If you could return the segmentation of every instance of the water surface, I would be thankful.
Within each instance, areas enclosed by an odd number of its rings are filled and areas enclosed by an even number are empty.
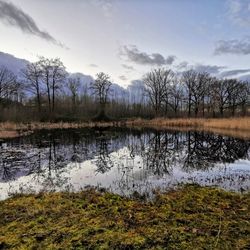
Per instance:
[[[149,129],[137,130],[116,128],[108,129],[87,129],[47,130],[38,131],[31,135],[24,137],[0,141],[0,199],[4,199],[13,193],[47,191],[58,191],[63,190],[77,191],[89,186],[101,187],[123,195],[130,195],[135,192],[149,194],[156,188],[163,189],[172,188],[181,183],[196,183],[221,187],[225,189],[243,192],[250,189],[250,141],[216,134],[195,131],[191,132],[159,131]]]

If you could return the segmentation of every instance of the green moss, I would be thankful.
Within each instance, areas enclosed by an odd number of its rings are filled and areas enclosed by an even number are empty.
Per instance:
[[[106,249],[250,249],[250,194],[239,194],[227,192],[213,188],[188,185],[177,190],[166,193],[156,193],[154,201],[143,201],[139,199],[131,199],[105,192],[99,192],[92,189],[77,193],[54,193],[14,197],[0,203],[0,249]]]

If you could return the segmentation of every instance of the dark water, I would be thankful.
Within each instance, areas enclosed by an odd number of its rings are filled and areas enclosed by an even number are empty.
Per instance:
[[[125,195],[129,195],[136,191],[140,193],[149,193],[156,188],[171,188],[180,183],[198,183],[202,185],[215,185],[229,190],[242,191],[250,190],[250,141],[220,135],[201,132],[182,132],[147,130],[113,129],[87,129],[73,130],[40,131],[29,136],[0,142],[0,199],[5,199],[12,193],[27,192],[69,190],[76,191],[88,186],[104,187],[113,192]]]

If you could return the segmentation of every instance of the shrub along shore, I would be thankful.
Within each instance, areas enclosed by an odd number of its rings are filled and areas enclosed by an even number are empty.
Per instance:
[[[250,138],[250,117],[236,117],[234,118],[208,119],[190,118],[169,119],[165,118],[156,118],[151,120],[139,119],[132,119],[120,121],[100,122],[72,122],[74,123],[62,122],[53,123],[47,122],[16,123],[10,122],[4,122],[0,123],[0,138],[7,138],[16,137],[32,133],[36,130],[45,129],[65,129],[70,128],[103,127],[124,127],[143,128],[143,127],[159,129],[191,130],[201,130],[224,134],[229,136],[232,135],[237,137]]]
[[[135,198],[122,197],[118,195],[91,189],[77,193],[48,193],[16,196],[0,202],[0,249],[250,249],[250,193],[243,194],[224,191],[216,188],[201,187],[197,185],[186,185],[162,194],[155,191],[154,199],[147,201],[139,197]]]

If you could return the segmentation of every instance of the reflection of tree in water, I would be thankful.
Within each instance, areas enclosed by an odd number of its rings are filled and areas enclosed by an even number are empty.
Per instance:
[[[146,166],[150,170],[155,174],[162,176],[164,174],[171,174],[173,167],[179,164],[182,164],[182,162],[187,156],[184,154],[187,142],[187,138],[185,134],[178,132],[162,132],[156,131],[149,140],[144,153],[142,151],[142,157]],[[188,155],[189,157],[189,152]]]
[[[39,159],[39,152],[34,152],[31,154],[26,155],[25,151],[19,149],[19,150],[2,151],[0,155],[0,180],[7,181],[12,180],[20,176],[29,174],[36,169],[39,164],[39,160],[37,164],[37,159]],[[21,160],[25,158],[25,161]]]
[[[231,163],[238,159],[247,158],[250,143],[240,139],[226,137],[220,136],[222,135],[209,134],[202,132],[191,132],[189,131],[184,134],[179,132],[174,132],[170,133],[166,132],[155,132],[148,142],[145,151],[142,151],[142,156],[148,169],[151,169],[153,173],[163,175],[161,174],[169,173],[174,166],[178,165],[187,170],[204,170],[208,168],[213,167],[215,163]]]
[[[13,139],[9,141],[7,147],[3,148],[0,144],[0,180],[5,182],[19,178],[19,177],[34,174],[34,178],[39,182],[43,182],[47,186],[61,186],[66,184],[65,175],[69,168],[68,163],[80,163],[89,159],[93,159],[96,155],[99,160],[97,163],[99,167],[97,171],[104,172],[113,166],[112,162],[109,158],[109,154],[114,151],[123,146],[126,139],[127,134],[118,132],[116,133],[120,136],[112,139],[111,132],[105,132],[106,137],[100,138],[101,131],[93,130],[67,130],[65,131],[61,130],[52,132],[44,131],[40,131],[32,135],[26,137]]]
[[[173,169],[177,166],[187,172],[191,172],[195,170],[205,170],[212,167],[218,163],[231,163],[238,159],[244,159],[249,157],[249,141],[201,132],[167,132],[147,130],[148,131],[128,131],[124,130],[112,131],[93,130],[83,132],[79,130],[71,132],[67,130],[53,133],[43,132],[27,137],[15,140],[5,149],[0,147],[0,181],[6,182],[10,180],[34,173],[33,180],[50,189],[57,188],[67,185],[71,177],[66,177],[71,165],[67,163],[78,163],[91,159],[96,166],[97,172],[102,174],[107,172],[114,167],[118,167],[119,173],[117,184],[121,190],[126,189],[140,188],[138,180],[144,185],[150,186],[149,176],[155,175],[161,178],[164,174],[172,174]],[[124,147],[127,147],[129,151],[125,157],[125,162],[121,159],[112,157],[110,153],[115,152]],[[136,161],[140,155],[141,163]]]
[[[144,158],[144,163],[148,171],[150,169],[153,173],[159,175],[163,175],[164,173],[168,173],[171,169],[172,165],[170,165],[170,160],[168,156],[168,134],[163,134],[159,132],[155,132],[154,136],[148,140],[148,149],[143,153],[142,151],[143,160]]]
[[[67,159],[64,159],[64,155],[59,151],[55,141],[53,137],[49,141],[47,157],[46,167],[44,169],[44,165],[41,158],[41,154],[39,154],[37,167],[34,171],[35,175],[33,175],[33,181],[37,181],[46,190],[54,190],[57,188],[64,187],[68,184],[69,180],[69,177],[64,176],[68,170],[65,167],[67,163]]]
[[[204,170],[213,167],[215,163],[233,163],[235,160],[247,157],[249,146],[249,142],[239,139],[226,137],[220,136],[222,135],[209,134],[202,132],[187,132],[187,146],[186,157],[184,161],[183,167],[186,171],[199,170]]]
[[[102,174],[110,170],[113,166],[114,165],[112,160],[111,159],[110,155],[111,151],[109,150],[109,146],[110,140],[109,140],[103,136],[103,137],[99,139],[96,141],[97,145],[96,157],[95,158],[95,159],[91,161],[96,165],[97,169],[96,172],[102,173]]]
[[[140,184],[145,189],[149,190],[151,184],[148,180],[150,176],[154,175],[161,177],[166,174],[171,175],[174,168],[177,167],[183,171],[190,172],[197,170],[207,170],[213,167],[218,163],[232,163],[238,159],[244,159],[248,157],[250,143],[244,140],[212,134],[208,134],[204,132],[167,132],[153,131],[155,132],[144,133],[137,139],[133,138],[128,147],[131,153],[126,157],[131,160],[135,154],[140,155],[143,161],[142,168],[133,173],[133,169],[136,169],[136,164],[130,168],[126,163],[121,172],[121,178],[115,184],[123,190],[128,190],[140,188]]]

